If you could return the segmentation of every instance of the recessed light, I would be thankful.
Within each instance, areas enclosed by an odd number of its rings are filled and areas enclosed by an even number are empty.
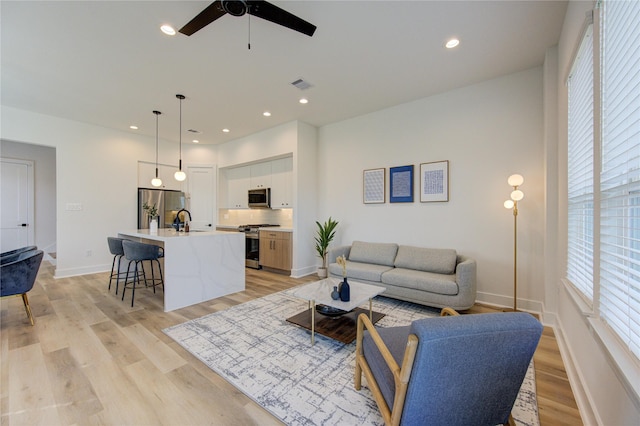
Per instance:
[[[299,101],[299,103],[303,104],[307,104],[309,102],[308,99],[304,98],[301,98]]]
[[[446,48],[450,49],[455,47],[459,45],[460,41],[458,39],[454,38],[452,39],[451,39],[445,44]]]
[[[199,143],[199,140],[195,139],[191,142],[198,144],[196,143]]]
[[[231,132],[230,131],[228,128],[224,128],[223,130],[222,128],[222,132],[227,133]]]
[[[268,111],[264,111],[266,112],[263,112],[263,116],[268,117],[272,116],[270,115],[272,114]]]
[[[128,127],[133,130],[138,130],[138,126],[132,125]]]
[[[165,24],[160,27],[160,28],[163,33],[172,36],[176,34],[176,33],[175,29],[171,26],[167,24]]]

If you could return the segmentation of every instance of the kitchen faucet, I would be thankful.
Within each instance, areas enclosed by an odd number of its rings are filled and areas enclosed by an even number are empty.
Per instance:
[[[178,230],[179,230],[179,226],[181,222],[180,219],[180,213],[185,212],[187,213],[190,223],[192,220],[191,214],[187,209],[183,208],[177,212],[173,224],[175,229]]]

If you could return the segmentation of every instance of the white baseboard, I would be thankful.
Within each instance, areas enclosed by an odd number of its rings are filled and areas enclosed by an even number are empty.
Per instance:
[[[94,265],[92,266],[83,267],[77,268],[72,268],[64,269],[56,268],[54,275],[55,279],[91,274],[105,272],[109,272],[111,269],[111,265]]]
[[[505,308],[513,308],[513,298],[508,296],[483,292],[477,292],[476,298],[476,302],[491,306]],[[524,311],[542,315],[544,307],[542,302],[531,300],[518,298],[517,303],[517,309]]]

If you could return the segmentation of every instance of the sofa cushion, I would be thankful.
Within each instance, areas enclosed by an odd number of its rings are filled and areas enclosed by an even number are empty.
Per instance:
[[[375,282],[380,282],[382,274],[392,269],[392,267],[367,263],[354,262],[349,260],[347,262],[347,274],[348,278],[372,281]],[[336,263],[329,264],[329,273],[342,277],[342,267]]]
[[[372,243],[368,242],[354,241],[352,245],[348,259],[352,261],[358,262],[375,264],[379,265],[394,266],[394,262],[398,249],[398,245],[394,243]]]
[[[455,272],[457,257],[456,251],[452,249],[441,249],[423,248],[401,245],[398,249],[397,255],[395,259],[395,267],[444,274],[452,274]]]
[[[414,269],[395,268],[386,272],[382,276],[382,284],[392,285],[405,288],[420,290],[428,292],[446,295],[457,295],[459,291],[458,286],[455,280],[455,274],[448,275],[414,270]]]

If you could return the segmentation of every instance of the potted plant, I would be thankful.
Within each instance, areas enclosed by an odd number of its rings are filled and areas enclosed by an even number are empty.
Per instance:
[[[327,278],[327,261],[328,247],[334,238],[335,236],[335,230],[338,224],[338,222],[329,217],[328,220],[323,223],[316,221],[317,229],[315,240],[316,244],[315,246],[317,254],[322,260],[322,265],[317,271],[319,278]]]

